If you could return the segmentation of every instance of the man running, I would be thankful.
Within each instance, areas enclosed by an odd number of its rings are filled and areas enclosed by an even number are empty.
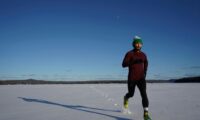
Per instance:
[[[128,99],[131,97],[133,97],[135,90],[135,86],[137,86],[140,92],[142,99],[142,103],[144,110],[144,120],[151,120],[150,116],[149,118],[148,109],[149,103],[146,90],[146,75],[147,71],[148,63],[147,57],[144,52],[141,51],[141,50],[143,43],[141,38],[137,36],[135,36],[132,44],[134,48],[133,50],[127,52],[124,58],[122,65],[122,67],[128,67],[129,71],[128,76],[128,92],[124,97],[124,108],[127,109],[128,109]]]

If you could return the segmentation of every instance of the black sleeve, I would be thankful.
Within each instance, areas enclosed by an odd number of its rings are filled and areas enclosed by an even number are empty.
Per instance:
[[[122,67],[128,67],[129,66],[130,58],[128,53],[127,53],[124,58],[122,63]]]

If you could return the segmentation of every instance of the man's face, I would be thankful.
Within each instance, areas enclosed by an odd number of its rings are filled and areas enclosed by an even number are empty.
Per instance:
[[[140,43],[136,43],[135,42],[134,47],[136,50],[140,50],[142,48],[142,44]]]

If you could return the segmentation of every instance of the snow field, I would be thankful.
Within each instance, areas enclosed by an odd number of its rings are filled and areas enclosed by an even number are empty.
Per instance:
[[[88,119],[93,120],[143,120],[143,110],[142,106],[141,99],[138,89],[136,88],[135,94],[133,98],[129,99],[129,108],[133,114],[123,114],[122,111],[123,97],[127,91],[127,84],[74,84],[72,85],[4,85],[0,86],[0,120],[37,120],[56,120],[54,119],[63,120],[84,120]],[[185,84],[165,83],[148,83],[147,86],[147,91],[150,103],[149,110],[153,120],[199,120],[200,102],[199,104],[200,94],[200,84],[196,83]]]

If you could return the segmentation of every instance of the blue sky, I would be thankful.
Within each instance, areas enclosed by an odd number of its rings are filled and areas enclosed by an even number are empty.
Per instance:
[[[142,38],[144,44],[142,50],[147,54],[149,61],[149,65],[147,79],[169,79],[196,76],[200,76],[200,57],[199,53],[200,37],[200,2],[197,0],[154,0],[150,1],[140,0],[0,0],[0,79],[27,79],[64,80],[108,80],[127,79],[127,69],[122,69],[121,64],[124,56],[126,52],[132,49],[131,43],[134,36],[137,35]]]

